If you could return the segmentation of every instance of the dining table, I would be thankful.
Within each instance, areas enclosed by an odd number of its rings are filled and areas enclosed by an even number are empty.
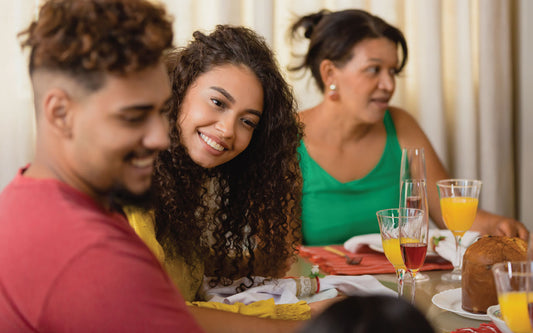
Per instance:
[[[442,275],[449,272],[449,270],[435,270],[431,271],[424,271],[424,274],[430,278],[425,281],[416,281],[416,292],[415,305],[426,317],[431,323],[437,333],[448,333],[461,328],[472,327],[477,328],[483,323],[489,323],[490,319],[482,320],[467,318],[450,311],[444,310],[436,306],[432,301],[433,296],[439,293],[454,289],[461,288],[461,281],[443,281],[441,278]],[[309,260],[301,256],[299,256],[297,261],[293,264],[288,274],[292,276],[308,276],[313,265]],[[393,272],[389,274],[371,274],[385,286],[395,291],[397,290],[396,283],[396,276]],[[409,294],[409,289],[410,281],[406,280],[404,293],[404,297]]]

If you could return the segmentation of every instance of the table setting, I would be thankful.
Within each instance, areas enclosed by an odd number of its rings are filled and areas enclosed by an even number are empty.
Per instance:
[[[531,262],[533,255],[529,255],[528,261],[520,263],[509,263],[523,257],[504,254],[493,261],[482,262],[487,252],[488,259],[493,255],[491,251],[505,252],[498,247],[506,245],[493,236],[480,237],[479,233],[470,230],[476,216],[482,182],[474,179],[440,179],[436,185],[442,217],[447,230],[429,228],[428,204],[424,152],[422,148],[403,148],[400,175],[400,201],[398,206],[376,212],[380,233],[353,236],[344,243],[321,246],[300,246],[300,257],[312,265],[318,265],[322,273],[340,276],[355,276],[371,274],[399,296],[407,299],[424,313],[439,332],[477,332],[532,333],[530,319],[533,312],[533,290],[533,280]],[[479,300],[470,293],[474,289],[478,295],[494,294],[487,304],[479,305]],[[479,258],[481,262],[477,263],[472,258]],[[506,237],[513,242],[522,241]],[[463,270],[463,257],[467,259]],[[404,280],[411,283],[404,286]],[[486,243],[486,248],[478,249]],[[479,283],[478,289],[472,287]]]

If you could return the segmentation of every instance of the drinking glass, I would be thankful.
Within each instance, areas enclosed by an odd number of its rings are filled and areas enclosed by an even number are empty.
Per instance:
[[[529,261],[521,261],[519,262],[505,262],[494,264],[492,268],[498,297],[498,301],[503,319],[510,330],[515,333],[532,333],[532,328],[528,314],[527,291],[527,285],[531,283],[532,278],[531,267],[532,263]]]
[[[418,271],[422,266],[425,260],[428,243],[428,219],[425,218],[425,212],[419,209],[405,208],[400,208],[401,218],[399,219],[400,245],[402,258],[406,268],[412,277],[411,281],[412,281],[411,303],[414,304],[416,287],[416,275]]]
[[[429,214],[427,196],[427,184],[424,148],[414,147],[412,148],[402,148],[402,154],[400,176],[400,197],[399,208],[414,208],[423,210],[429,226]],[[418,282],[430,280],[428,276],[419,272],[416,276]]]
[[[376,213],[379,225],[383,248],[385,255],[394,268],[397,276],[397,288],[399,297],[403,296],[403,284],[406,268],[402,256],[400,246],[400,230],[399,228],[401,220],[406,218],[405,215],[409,209],[399,208],[394,208],[392,209],[387,209],[381,210]]]
[[[530,324],[533,328],[533,280],[529,279],[526,282],[527,298],[528,312],[530,323]],[[527,261],[531,263],[533,262],[533,233],[530,233],[529,237],[528,246],[527,257]],[[533,264],[528,266],[528,268],[532,269],[530,272],[533,274],[533,269]]]
[[[397,209],[384,209],[386,210],[381,210],[376,213],[380,230],[382,241],[383,250],[385,255],[394,268],[397,276],[397,288],[399,297],[403,296],[403,284],[405,272],[405,266],[402,260],[399,239],[399,213]]]
[[[403,148],[402,151],[401,167],[400,174],[400,185],[404,180],[411,179],[415,179],[426,180],[426,169],[424,152],[424,148],[413,147],[415,148]]]
[[[478,180],[456,179],[439,180],[437,184],[443,220],[446,226],[454,235],[456,247],[456,258],[453,271],[442,276],[442,279],[446,281],[460,281],[461,277],[462,257],[460,249],[460,245],[461,239],[465,232],[470,229],[474,221],[476,215],[479,195],[482,183]]]

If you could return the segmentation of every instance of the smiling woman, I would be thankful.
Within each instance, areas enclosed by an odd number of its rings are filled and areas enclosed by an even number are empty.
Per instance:
[[[187,300],[205,300],[200,288],[204,273],[210,285],[228,285],[238,278],[246,277],[235,292],[252,285],[255,276],[283,277],[293,262],[300,239],[300,219],[301,177],[298,165],[297,149],[301,135],[301,126],[297,119],[295,102],[291,90],[281,75],[272,53],[262,38],[252,31],[241,27],[219,26],[209,36],[196,31],[189,46],[166,55],[173,93],[169,111],[171,145],[169,149],[159,154],[155,164],[154,204],[150,212],[129,211],[130,222],[164,265]],[[295,312],[286,310],[277,312],[270,311],[261,315],[277,318],[294,318]],[[305,304],[298,304],[299,313],[309,317],[309,307]]]
[[[181,133],[182,142],[187,148],[191,159],[197,164],[205,168],[211,168],[226,163],[244,151],[250,142],[252,135],[260,120],[263,107],[263,88],[256,76],[248,67],[242,65],[238,66],[229,64],[215,67],[210,71],[199,76],[186,94],[178,120]]]

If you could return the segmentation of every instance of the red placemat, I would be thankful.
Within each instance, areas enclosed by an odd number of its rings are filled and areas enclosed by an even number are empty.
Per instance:
[[[331,245],[331,247],[336,249],[351,256],[359,256],[363,257],[362,261],[357,265],[350,265],[346,263],[346,259],[338,255],[325,250],[323,246],[312,246],[314,247],[304,246],[300,246],[300,255],[315,264],[318,264],[320,269],[328,274],[337,275],[353,275],[374,274],[395,273],[394,267],[393,267],[383,253],[379,253],[372,250],[366,245],[360,247],[355,254],[346,251],[342,245]],[[436,270],[449,270],[453,269],[453,265],[448,261],[439,256],[427,256],[421,271]]]

